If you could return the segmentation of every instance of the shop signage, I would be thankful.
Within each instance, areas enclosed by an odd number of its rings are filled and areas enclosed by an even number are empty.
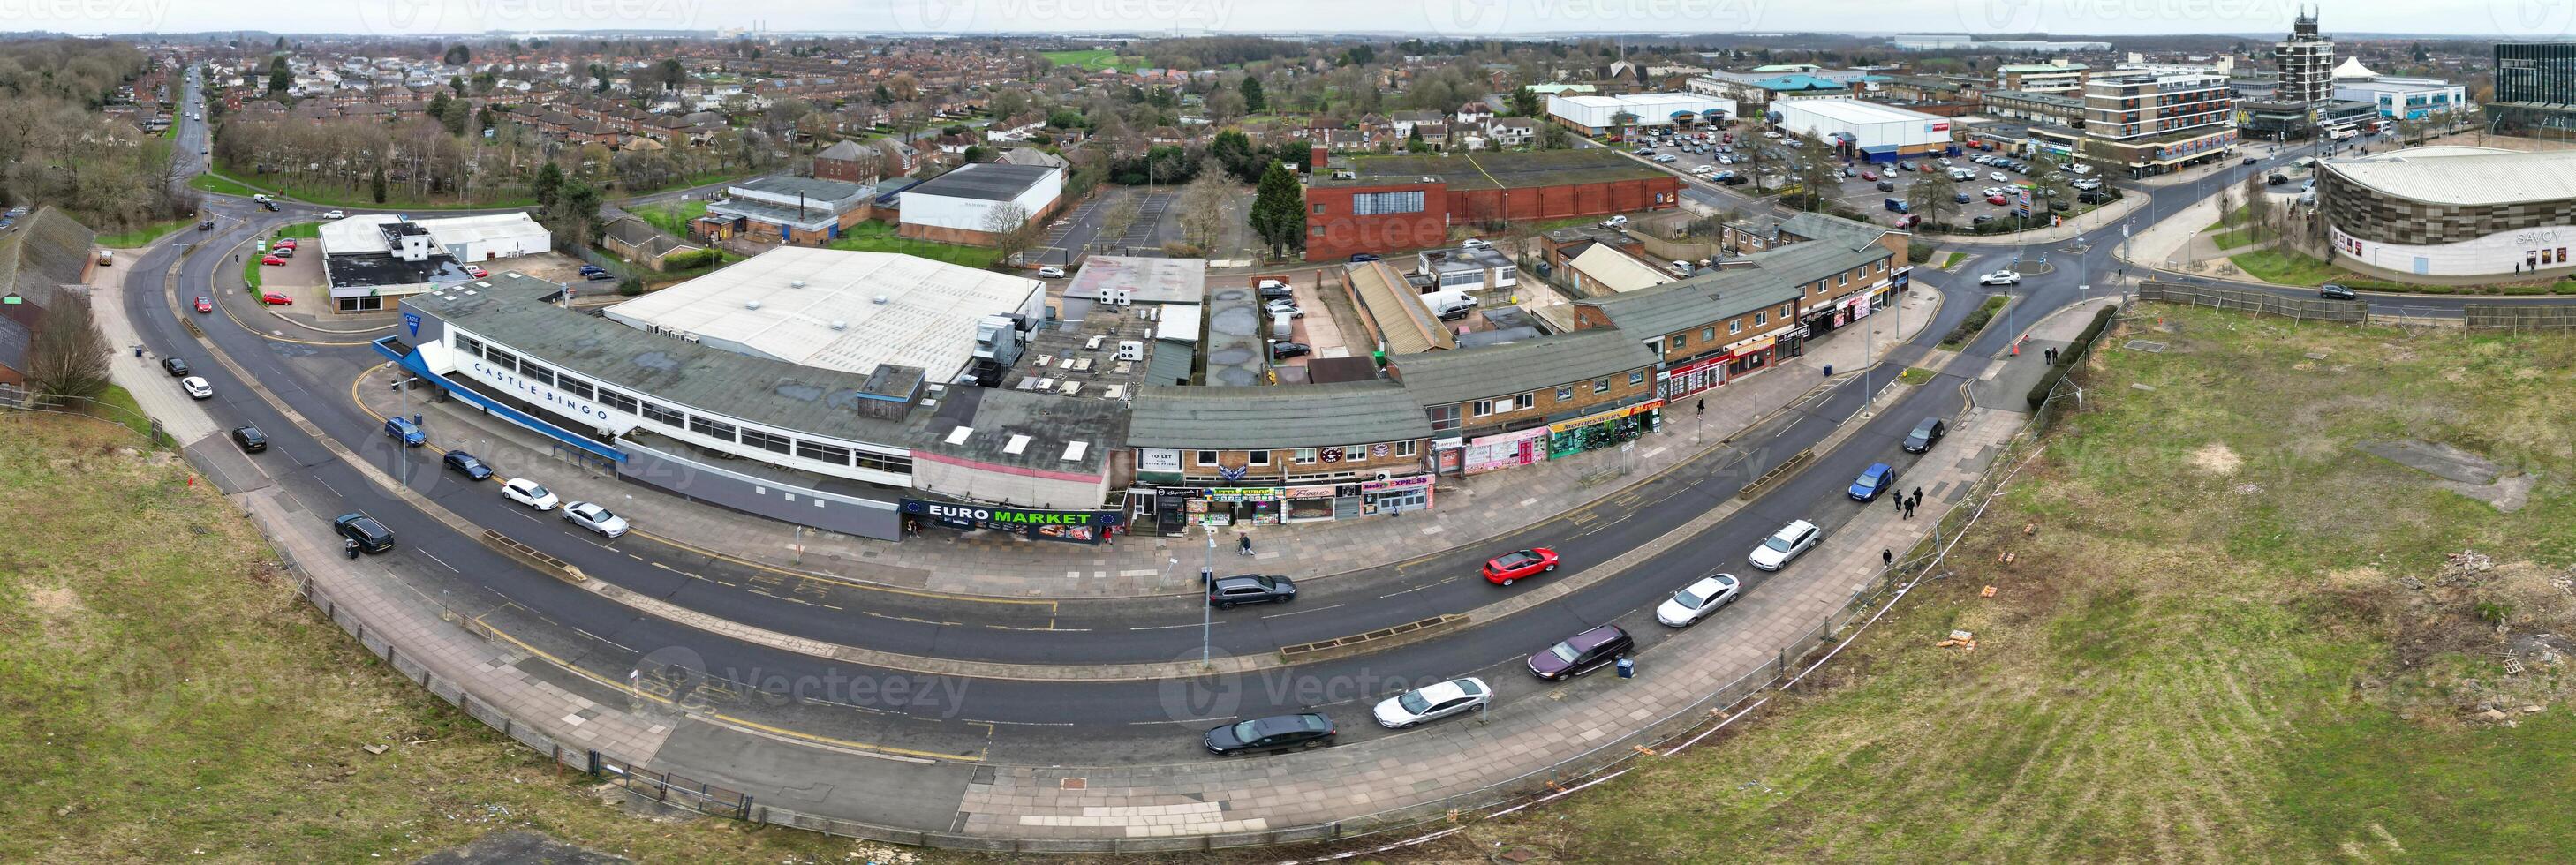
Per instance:
[[[1339,487],[1335,485],[1322,485],[1318,486],[1286,487],[1281,498],[1293,500],[1333,498],[1339,494]]]
[[[1115,510],[1070,511],[1025,509],[930,501],[906,498],[901,503],[903,512],[957,527],[1019,529],[1037,526],[1074,526],[1095,527],[1120,525],[1123,521],[1122,512]]]
[[[1730,346],[1728,350],[1706,357],[1681,364],[1659,374],[1659,378],[1669,378],[1680,377],[1724,363],[1733,350]]]
[[[1663,405],[1663,400],[1656,399],[1621,408],[1598,413],[1549,425],[1548,430],[1552,433],[1560,433],[1630,416],[1659,408]]]
[[[1220,467],[1218,473],[1221,479],[1228,481],[1240,481],[1248,476],[1248,466],[1243,467]]]
[[[1273,487],[1248,487],[1244,488],[1207,488],[1205,497],[1208,501],[1227,502],[1274,501],[1281,498],[1282,489]]]
[[[1400,478],[1363,481],[1360,486],[1364,493],[1379,494],[1420,488],[1430,486],[1434,479],[1427,475],[1416,475]]]
[[[1741,356],[1756,353],[1770,347],[1774,344],[1774,337],[1766,336],[1737,346],[1731,346],[1726,354],[1717,359],[1721,361],[1731,360]]]
[[[1478,438],[1466,443],[1463,472],[1470,475],[1529,464],[1546,459],[1546,450],[1537,444],[1547,436],[1545,428],[1535,428]]]
[[[1138,470],[1149,472],[1181,472],[1180,451],[1176,449],[1139,448]]]

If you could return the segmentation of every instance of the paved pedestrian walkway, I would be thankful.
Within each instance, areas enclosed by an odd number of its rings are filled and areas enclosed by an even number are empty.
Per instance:
[[[95,269],[89,283],[93,313],[107,342],[114,350],[110,365],[111,381],[127,390],[146,414],[161,424],[164,431],[186,447],[218,431],[215,423],[200,411],[194,410],[193,401],[178,387],[178,377],[169,375],[161,365],[163,356],[150,350],[136,351],[144,344],[125,310],[126,276],[133,271],[124,267]],[[160,280],[140,279],[132,290],[158,294],[164,290]],[[210,358],[184,355],[180,358],[194,367],[213,366]]]
[[[602,502],[631,520],[640,535],[772,566],[867,582],[950,593],[1016,597],[1110,597],[1195,592],[1196,568],[1173,564],[1182,552],[1199,552],[1204,538],[1122,535],[1110,544],[1085,549],[992,532],[961,533],[935,528],[900,544],[819,532],[707,505],[617,480],[611,474],[556,458],[538,436],[460,402],[405,404],[381,366],[356,388],[367,409],[381,417],[399,413],[424,414],[431,445],[423,454],[458,448],[483,457],[505,475],[530,474],[565,498]],[[1939,292],[1919,287],[1894,310],[1867,317],[1858,324],[1811,343],[1806,355],[1668,407],[1663,432],[1637,441],[1633,452],[1605,451],[1467,478],[1442,478],[1432,510],[1399,516],[1248,529],[1261,571],[1303,578],[1334,574],[1470,545],[1575,510],[1687,461],[1810,393],[1825,381],[1824,368],[1851,377],[1921,330],[1938,313]]]

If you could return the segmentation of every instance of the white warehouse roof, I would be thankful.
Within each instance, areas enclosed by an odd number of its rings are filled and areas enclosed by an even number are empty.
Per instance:
[[[883,364],[920,367],[932,381],[946,381],[967,365],[974,351],[977,319],[991,314],[1038,313],[1046,288],[1037,280],[970,268],[903,254],[790,247],[775,249],[701,277],[607,308],[604,315],[630,325],[681,332],[727,348],[802,365],[867,375]]]
[[[1809,112],[1821,118],[1851,125],[1861,125],[1896,122],[1933,122],[1947,120],[1943,117],[1854,99],[1806,99],[1775,102],[1770,109],[1786,115],[1798,112]]]
[[[2576,151],[2526,152],[2463,146],[2429,146],[2359,157],[2328,159],[2326,168],[2354,183],[2384,194],[2428,203],[2458,205],[2486,205],[2576,200]]]
[[[449,249],[468,248],[480,251],[496,251],[516,245],[522,253],[545,252],[551,247],[550,233],[525,212],[507,213],[406,220],[425,228],[438,246]],[[318,230],[324,253],[383,253],[389,248],[380,227],[405,220],[396,214],[363,214],[325,223]]]

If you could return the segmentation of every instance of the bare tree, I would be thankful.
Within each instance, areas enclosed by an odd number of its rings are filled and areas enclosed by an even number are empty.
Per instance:
[[[1022,254],[1035,244],[1040,226],[1025,209],[1016,204],[1007,202],[987,210],[982,221],[982,229],[993,237],[993,244],[1006,262],[1017,262]]]
[[[109,346],[95,322],[88,299],[65,291],[46,306],[30,342],[27,357],[26,382],[35,393],[46,396],[93,398],[109,387]]]
[[[1181,191],[1178,202],[1183,241],[1203,255],[1211,252],[1220,238],[1224,225],[1224,205],[1229,192],[1221,165],[1211,159]]]
[[[1103,238],[1122,238],[1140,215],[1140,203],[1135,195],[1123,195],[1101,215],[1098,231],[1093,235],[1092,242],[1097,243]]]

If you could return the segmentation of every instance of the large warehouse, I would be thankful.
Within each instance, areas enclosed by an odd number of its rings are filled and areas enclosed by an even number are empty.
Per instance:
[[[1805,139],[1823,139],[1855,159],[1871,162],[1892,162],[1902,158],[1954,153],[1951,119],[1853,99],[1812,99],[1775,102],[1767,114],[1776,127]]]
[[[1679,207],[1681,182],[1677,176],[1603,147],[1571,150],[1448,156],[1363,156],[1330,161],[1305,190],[1308,232],[1305,257],[1309,261],[1341,260],[1355,253],[1380,253],[1446,246],[1450,225],[1491,220],[1526,221],[1628,213]]]
[[[1636,117],[1631,126],[1650,127],[1722,122],[1736,115],[1736,102],[1732,99],[1691,92],[1668,92],[1609,96],[1575,95],[1549,96],[1547,106],[1550,117],[1560,124],[1588,135],[1598,135],[1610,131],[1618,114],[1625,112]]]
[[[951,243],[994,245],[998,235],[1016,226],[1003,226],[992,214],[1005,206],[1016,206],[1025,219],[1043,222],[1057,206],[1062,192],[1062,168],[1004,163],[972,163],[900,192],[900,235],[907,237]]]
[[[325,223],[319,228],[318,239],[334,309],[343,312],[377,311],[387,308],[389,300],[472,278],[467,268],[474,264],[551,250],[551,233],[522,211],[494,214],[414,220],[391,214],[364,214]]]
[[[2337,264],[2356,265],[2393,275],[2480,276],[2565,272],[2576,266],[2569,256],[2576,248],[2576,151],[2524,152],[2461,146],[2434,146],[2322,161],[2316,188],[2319,210],[2328,222]]]

